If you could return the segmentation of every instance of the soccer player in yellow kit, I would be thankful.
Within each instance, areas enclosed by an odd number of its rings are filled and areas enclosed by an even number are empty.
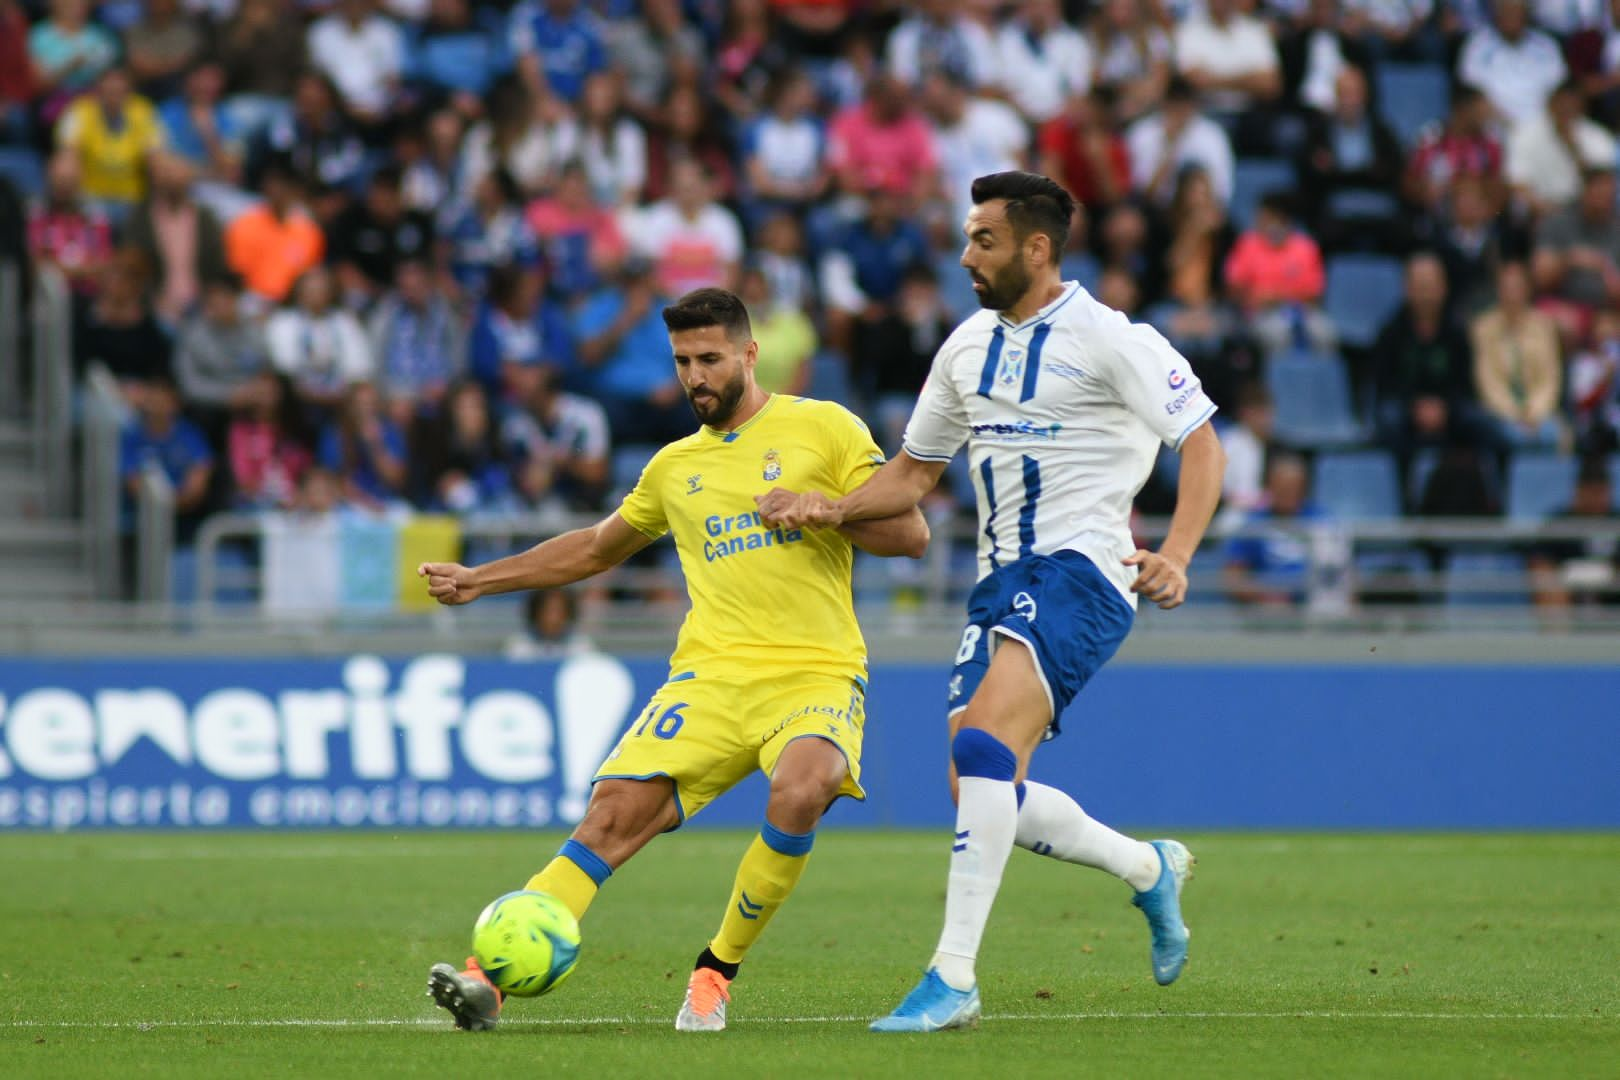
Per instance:
[[[758,768],[771,779],[764,824],[744,855],[719,930],[697,960],[675,1027],[684,1031],[723,1031],[731,983],[745,954],[798,883],[823,812],[841,794],[864,799],[860,778],[867,652],[852,609],[852,544],[877,555],[922,555],[929,530],[918,510],[825,532],[763,526],[754,501],[781,484],[842,494],[855,490],[885,459],[863,423],[838,404],[765,393],[753,380],[757,351],[746,310],[735,294],[700,288],[664,309],[676,370],[702,428],[660,450],[617,512],[595,526],[558,536],[525,552],[474,568],[436,562],[418,567],[434,597],[444,604],[464,604],[486,594],[565,585],[614,567],[667,532],[673,535],[692,603],[670,662],[669,679],[631,724],[597,773],[586,815],[554,859],[523,887],[554,895],[581,917],[608,876],[655,836],[678,826]],[[477,1030],[495,1025],[501,998],[471,960],[464,972],[439,963],[430,974],[429,991],[461,1027]]]

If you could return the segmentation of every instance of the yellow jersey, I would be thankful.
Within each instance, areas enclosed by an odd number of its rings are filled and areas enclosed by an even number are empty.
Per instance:
[[[671,658],[671,678],[692,674],[715,679],[751,679],[774,672],[808,672],[865,679],[867,651],[852,608],[853,544],[838,531],[768,529],[760,520],[754,498],[780,486],[797,491],[818,490],[836,499],[858,487],[885,459],[863,422],[836,403],[772,395],[756,415],[731,433],[705,427],[665,447],[651,460],[617,512],[630,526],[653,538],[672,533],[692,603]]]
[[[135,203],[145,198],[147,160],[150,153],[164,145],[164,131],[157,112],[150,101],[138,95],[130,95],[121,115],[110,122],[95,95],[86,95],[75,101],[65,112],[59,122],[58,141],[76,151],[81,167],[81,193],[90,198]]]

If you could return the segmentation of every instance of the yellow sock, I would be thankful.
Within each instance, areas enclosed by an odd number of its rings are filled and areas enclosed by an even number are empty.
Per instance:
[[[566,841],[556,857],[543,869],[532,877],[524,886],[526,890],[548,893],[563,902],[578,919],[582,918],[595,898],[600,886],[612,874],[612,869],[598,856],[586,846],[571,839]]]
[[[794,889],[808,861],[815,833],[795,834],[783,832],[766,822],[761,832],[750,845],[739,866],[733,891],[720,928],[708,947],[717,959],[729,964],[741,962],[748,950],[758,939],[774,914]]]

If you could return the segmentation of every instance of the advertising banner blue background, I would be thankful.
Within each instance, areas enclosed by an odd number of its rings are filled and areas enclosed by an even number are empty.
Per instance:
[[[535,827],[565,825],[579,817],[594,769],[667,672],[663,662],[598,656],[535,664],[436,656],[391,661],[361,655],[344,659],[0,661],[0,828],[245,827]],[[1031,775],[1070,790],[1094,815],[1116,823],[1205,828],[1620,828],[1620,667],[1221,666],[1121,664],[1104,671],[1064,716],[1064,735],[1039,749]],[[940,826],[952,819],[945,783],[944,667],[884,664],[872,672],[865,756],[866,805],[842,804],[832,813],[836,825]],[[757,778],[703,812],[697,825],[754,825],[764,804]]]

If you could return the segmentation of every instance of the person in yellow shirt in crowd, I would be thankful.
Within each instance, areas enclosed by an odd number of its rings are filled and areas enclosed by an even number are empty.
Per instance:
[[[80,97],[63,113],[55,133],[59,151],[76,157],[81,168],[81,193],[117,220],[146,197],[149,156],[164,145],[164,132],[156,110],[149,100],[135,93],[127,70],[114,66],[100,77],[93,92]]]

